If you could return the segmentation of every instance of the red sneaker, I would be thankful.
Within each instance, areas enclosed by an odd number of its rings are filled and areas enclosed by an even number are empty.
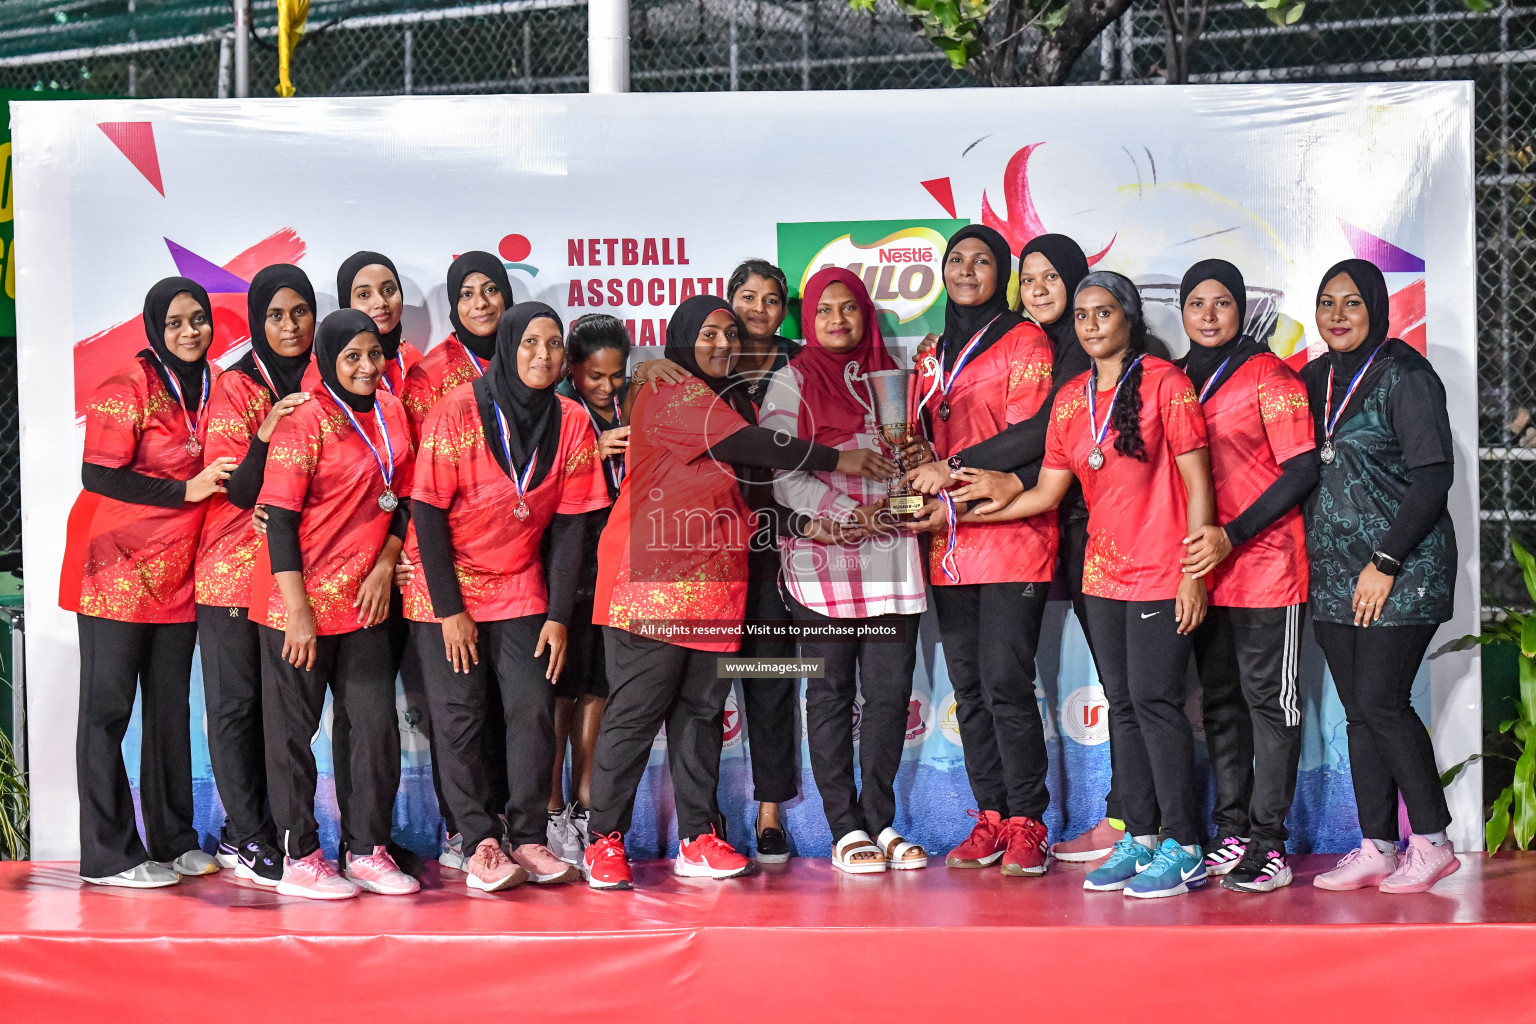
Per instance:
[[[1109,823],[1107,819],[1102,819],[1086,832],[1072,839],[1053,844],[1050,849],[1051,856],[1058,861],[1087,863],[1107,858],[1125,833]]]
[[[1003,855],[1005,848],[1000,814],[995,811],[967,810],[967,815],[977,818],[977,822],[969,836],[958,846],[951,850],[946,859],[947,866],[951,868],[981,868],[997,862]]]
[[[752,862],[719,837],[713,830],[690,841],[680,842],[679,851],[674,864],[674,874],[683,877],[693,877],[723,879],[745,875],[751,870]]]
[[[1041,821],[1025,816],[1009,818],[1002,823],[1002,841],[1005,851],[1002,861],[1001,873],[1010,876],[1034,876],[1045,875],[1047,868],[1047,829]]]
[[[594,889],[614,889],[627,890],[632,888],[632,875],[624,845],[622,834],[617,831],[606,835],[595,836],[583,855],[582,872],[587,878],[589,886]]]

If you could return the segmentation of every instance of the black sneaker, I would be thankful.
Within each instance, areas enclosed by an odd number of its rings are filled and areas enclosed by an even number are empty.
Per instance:
[[[787,834],[783,829],[775,827],[767,827],[757,834],[755,858],[760,864],[782,864],[787,862],[791,855]]]
[[[239,852],[236,847],[227,841],[221,834],[216,853],[215,858],[221,869],[228,870],[235,870],[239,862]]]
[[[1204,859],[1207,876],[1221,876],[1233,870],[1245,855],[1250,845],[1250,839],[1243,837],[1225,836],[1207,847]]]
[[[1250,844],[1243,858],[1222,880],[1222,886],[1232,891],[1255,893],[1266,893],[1290,884],[1293,877],[1283,847],[1255,842]]]
[[[267,887],[276,887],[283,877],[284,859],[282,852],[276,846],[258,840],[246,843],[238,852],[235,873],[236,878],[245,879]]]

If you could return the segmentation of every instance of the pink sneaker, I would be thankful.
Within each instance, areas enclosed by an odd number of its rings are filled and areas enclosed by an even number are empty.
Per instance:
[[[479,843],[472,857],[465,860],[466,884],[468,888],[489,892],[493,892],[520,884],[528,879],[527,871],[508,858],[495,838],[487,838]]]
[[[1396,894],[1417,893],[1427,891],[1437,882],[1458,870],[1460,863],[1449,840],[1437,847],[1422,835],[1412,835],[1408,848],[1395,871],[1380,884],[1380,892]]]
[[[511,859],[526,872],[529,879],[536,884],[551,884],[576,881],[581,876],[578,868],[560,859],[545,846],[534,844],[524,844],[511,851]]]
[[[1123,837],[1124,832],[1110,824],[1107,819],[1102,819],[1086,832],[1072,839],[1052,844],[1050,854],[1054,859],[1065,862],[1089,862],[1108,857],[1115,845]]]
[[[345,876],[361,888],[373,893],[387,895],[404,895],[418,892],[420,888],[419,882],[401,870],[387,851],[385,846],[374,846],[372,854],[359,857],[348,852]]]
[[[299,859],[285,858],[282,878],[275,889],[279,894],[313,899],[328,900],[344,899],[356,896],[360,889],[351,881],[342,877],[330,863],[324,859],[323,851],[318,849],[311,854]]]
[[[1383,854],[1370,839],[1363,839],[1360,848],[1351,851],[1342,858],[1334,868],[1314,878],[1314,887],[1332,891],[1348,891],[1378,886],[1398,868],[1396,854]]]

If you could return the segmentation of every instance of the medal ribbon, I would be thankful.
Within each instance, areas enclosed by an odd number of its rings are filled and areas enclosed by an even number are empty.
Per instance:
[[[603,460],[604,467],[614,488],[618,489],[625,474],[625,470],[619,456],[613,456]],[[595,433],[599,438],[605,430],[590,406],[583,399],[582,404],[586,410]],[[614,427],[608,429],[616,429],[623,426],[621,409],[616,398],[613,402],[614,420]],[[511,462],[509,453],[508,460],[510,466]]]
[[[374,410],[387,457],[381,457],[378,448],[367,435],[349,406],[337,397],[326,383],[326,390],[347,417],[360,437],[368,447],[377,464],[384,482],[386,491],[392,490],[392,481],[394,470],[392,446],[380,403],[375,401]]]
[[[163,371],[165,380],[176,399],[176,403],[189,433],[189,438],[196,439],[203,414],[206,410],[211,386],[211,376],[208,366],[204,365],[202,394],[198,412],[198,419],[195,423],[187,413],[183,394],[177,377],[166,365],[159,355],[151,350],[152,354]]]
[[[1230,355],[1218,368],[1214,374],[1208,379],[1201,391],[1199,397],[1199,401],[1203,404],[1211,392],[1214,388],[1222,373],[1230,362],[1232,357]]]
[[[537,451],[531,454],[526,469],[519,475],[510,448],[508,423],[498,404],[493,401],[498,420],[499,439],[520,501],[524,498],[526,491],[537,461]]]
[[[468,347],[461,342],[460,343],[471,364],[477,372],[477,376],[484,376],[486,369],[488,366],[488,361],[483,365],[478,357]]]
[[[1130,374],[1131,370],[1144,359],[1146,354],[1144,353],[1135,359],[1121,376],[1120,380],[1116,385],[1102,425],[1097,425],[1096,402],[1096,391],[1092,377],[1085,385],[1090,422],[1090,431],[1093,441],[1094,447],[1102,449],[1102,444],[1108,430],[1121,387]]]
[[[939,352],[936,368],[939,390],[946,399],[962,369],[968,364],[985,333],[1002,313],[999,313],[976,333],[959,354],[951,371],[946,375],[943,369],[944,342],[940,341]]]
[[[945,551],[941,561],[942,570],[952,584],[959,584],[960,578],[954,554],[957,544],[957,516],[953,500],[948,492],[941,492],[940,497],[945,506],[948,534]]]
[[[1355,376],[1343,398],[1337,414],[1332,412],[1332,400],[1334,380],[1334,370],[1330,367],[1327,389],[1324,418],[1325,438],[1330,441],[1345,408],[1377,355],[1381,350],[1379,345]]]

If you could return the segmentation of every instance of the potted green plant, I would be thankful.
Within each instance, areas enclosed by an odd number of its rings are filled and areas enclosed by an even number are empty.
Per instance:
[[[29,796],[24,773],[16,761],[14,750],[7,736],[0,731],[0,860],[25,860],[29,854]]]

